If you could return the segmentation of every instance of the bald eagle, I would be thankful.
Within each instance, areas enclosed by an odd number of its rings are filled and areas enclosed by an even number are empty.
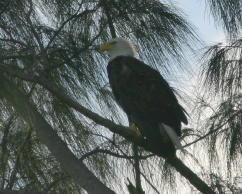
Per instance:
[[[100,46],[100,51],[102,52],[107,51],[110,57],[110,60],[107,67],[109,81],[115,98],[118,103],[126,113],[130,121],[136,125],[144,138],[151,147],[154,152],[159,155],[166,158],[175,155],[176,149],[180,149],[181,145],[178,138],[181,136],[181,122],[188,124],[186,112],[179,103],[172,89],[160,73],[135,57],[135,50],[131,43],[127,40],[122,38],[116,38]]]

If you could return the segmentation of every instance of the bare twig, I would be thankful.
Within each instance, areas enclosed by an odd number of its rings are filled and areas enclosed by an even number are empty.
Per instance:
[[[4,168],[5,170],[6,160],[5,162],[6,158],[5,155],[7,154],[7,150],[8,136],[10,128],[15,118],[15,116],[13,115],[11,115],[4,127],[4,130],[1,145],[0,143],[1,147],[1,154],[2,152],[1,158],[1,162],[2,178],[3,176],[0,187],[2,188],[0,189],[3,189],[5,185],[5,172]]]
[[[40,37],[39,36],[39,35],[35,28],[31,19],[31,14],[33,13],[34,9],[32,0],[28,0],[29,4],[29,9],[26,15],[26,20],[28,23],[30,27],[31,32],[32,30],[33,35],[37,42],[39,46],[41,52],[42,51],[44,50],[44,47]]]
[[[15,163],[10,176],[9,181],[6,187],[8,189],[12,189],[16,180],[17,177],[16,177],[20,163],[19,164],[20,160],[20,157],[22,150],[29,141],[31,137],[32,132],[31,128],[28,132],[28,133],[24,141],[18,148],[18,150]]]
[[[88,10],[83,11],[83,12],[78,14],[78,11],[79,13],[81,7],[79,7],[79,8],[76,12],[75,14],[74,14],[63,22],[58,29],[54,34],[48,43],[48,46],[47,44],[46,49],[48,49],[52,43],[59,34],[66,24],[72,20],[76,18],[77,18],[81,17],[89,13],[92,13],[96,11],[96,9]]]
[[[240,114],[240,111],[239,111],[235,113],[226,120],[225,119],[224,123],[220,124],[217,128],[212,130],[208,132],[204,135],[193,141],[183,146],[183,148],[190,146],[193,144],[194,144],[204,139],[210,135],[216,132],[229,122],[232,118],[238,114]]]
[[[18,44],[27,48],[28,47],[24,42],[11,38],[0,38],[0,41],[5,42],[9,42],[14,44]]]
[[[95,149],[93,149],[93,150],[82,155],[80,159],[79,160],[81,161],[92,155],[99,153],[107,154],[118,158],[129,159],[133,159],[137,158],[134,156],[122,155],[117,153],[111,152],[113,151],[97,148]],[[142,156],[138,156],[138,159],[146,159],[152,156],[155,156],[152,154],[148,154],[150,155]]]
[[[42,192],[36,192],[31,190],[27,190],[23,189],[25,190],[0,190],[0,194],[45,194]]]

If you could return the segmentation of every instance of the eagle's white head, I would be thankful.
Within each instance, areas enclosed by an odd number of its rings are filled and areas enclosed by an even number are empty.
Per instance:
[[[105,43],[100,46],[99,51],[102,52],[107,51],[109,55],[111,60],[118,56],[130,56],[134,57],[135,55],[135,50],[133,45],[127,40],[123,38],[116,38],[109,41],[110,42]]]

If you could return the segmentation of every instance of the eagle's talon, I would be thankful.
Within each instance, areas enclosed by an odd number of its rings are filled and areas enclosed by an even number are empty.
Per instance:
[[[141,134],[139,130],[136,126],[135,123],[130,123],[129,127],[127,128],[129,129],[134,132],[136,132],[134,133],[138,136],[141,136]]]

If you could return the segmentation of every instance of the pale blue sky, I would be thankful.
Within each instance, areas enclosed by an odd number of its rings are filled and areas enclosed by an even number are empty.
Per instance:
[[[213,18],[209,13],[211,12],[205,4],[205,0],[177,0],[177,1],[176,5],[181,8],[183,12],[187,15],[188,20],[197,28],[197,31],[201,38],[209,44],[217,42],[224,40],[224,34],[222,30],[218,27],[216,28],[214,24]]]

